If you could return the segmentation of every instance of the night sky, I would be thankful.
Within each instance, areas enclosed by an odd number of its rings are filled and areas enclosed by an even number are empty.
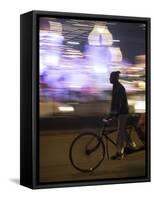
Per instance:
[[[140,23],[122,23],[118,22],[115,26],[110,26],[109,29],[112,33],[113,35],[113,39],[119,39],[120,41],[119,45],[123,54],[123,58],[129,61],[134,62],[134,58],[136,55],[145,54],[145,46],[146,42],[145,37],[145,25]]]

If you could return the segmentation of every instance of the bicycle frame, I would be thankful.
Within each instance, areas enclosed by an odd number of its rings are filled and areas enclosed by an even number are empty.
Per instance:
[[[117,146],[117,143],[112,139],[108,136],[110,134],[116,131],[117,131],[117,129],[106,131],[107,123],[104,123],[104,125],[101,131],[100,130],[100,135],[98,134],[96,134],[98,138],[98,142],[93,148],[89,149],[88,150],[88,146],[92,141],[94,139],[92,139],[87,143],[86,148],[86,153],[89,154],[93,152],[99,147],[100,143],[101,139],[102,140],[105,146],[107,157],[108,161],[110,157],[109,154],[109,152],[108,141],[114,145],[115,146]],[[131,132],[134,127],[134,130],[136,130],[136,128],[133,124],[133,126],[129,126],[126,128],[130,130],[128,131]],[[104,143],[104,139],[105,137],[105,141]]]
[[[88,145],[90,145],[91,141],[92,143],[93,138],[87,143],[86,147],[86,151],[87,155],[93,152],[99,147],[101,139],[103,142],[103,136],[106,140],[106,144],[105,142],[106,145],[107,157],[109,160],[109,154],[108,145],[108,141],[109,141],[114,145],[116,146],[117,145],[106,133],[105,135],[106,125],[105,123],[104,125],[100,135],[98,135],[96,134],[98,139],[98,143],[93,147],[94,148],[88,149]],[[115,130],[111,130],[113,131],[107,132],[110,133],[115,132]]]

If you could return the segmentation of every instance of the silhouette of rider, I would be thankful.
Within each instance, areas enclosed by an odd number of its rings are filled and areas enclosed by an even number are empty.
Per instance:
[[[110,74],[110,83],[113,84],[112,94],[111,111],[111,115],[115,116],[118,118],[118,122],[117,141],[117,150],[116,154],[111,157],[113,159],[123,159],[125,150],[126,147],[135,148],[136,146],[135,142],[133,142],[129,134],[126,129],[127,125],[127,121],[129,112],[129,110],[126,92],[124,87],[119,81],[119,76],[120,72],[119,71],[115,71]]]

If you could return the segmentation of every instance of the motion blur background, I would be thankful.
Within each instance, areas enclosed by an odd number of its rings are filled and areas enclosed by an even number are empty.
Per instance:
[[[49,18],[41,17],[40,20],[40,82],[40,113],[41,117],[54,114],[69,113],[83,115],[101,115],[110,112],[111,94],[112,86],[109,81],[110,73],[117,70],[121,72],[120,77],[120,81],[124,86],[127,92],[129,105],[131,113],[145,113],[145,74],[146,66],[145,62],[146,58],[146,24],[133,22],[105,21],[83,20],[56,18]]]

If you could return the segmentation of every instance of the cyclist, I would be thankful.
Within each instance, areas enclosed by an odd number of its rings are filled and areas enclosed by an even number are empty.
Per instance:
[[[117,150],[116,154],[111,157],[111,159],[123,159],[126,147],[135,148],[136,146],[135,142],[133,142],[131,138],[126,129],[129,110],[126,92],[124,87],[119,81],[119,77],[120,71],[115,71],[110,74],[110,83],[113,84],[112,94],[111,111],[111,112],[110,116],[113,117],[113,116],[118,118],[118,122],[117,141]]]

